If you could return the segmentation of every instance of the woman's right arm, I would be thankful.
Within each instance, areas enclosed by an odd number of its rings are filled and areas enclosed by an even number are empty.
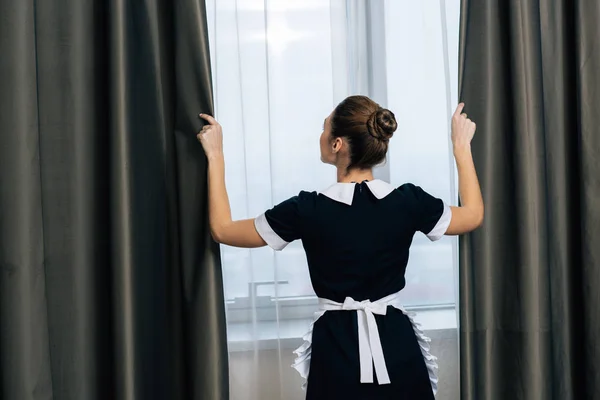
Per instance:
[[[204,114],[199,115],[208,122],[197,135],[205,151],[208,161],[208,202],[210,231],[214,240],[219,243],[236,247],[253,248],[265,246],[266,243],[256,230],[254,220],[250,219],[233,221],[225,183],[225,168],[224,163],[222,129],[219,123],[211,116]]]
[[[466,114],[462,113],[464,106],[463,102],[458,106],[452,118],[452,139],[454,151],[454,155],[457,164],[459,184],[459,193],[461,200],[461,207],[451,207],[452,215],[451,221],[445,235],[459,235],[471,232],[479,227],[483,223],[484,213],[484,205],[480,187],[471,152],[471,141],[474,135],[476,128],[475,123],[468,119]]]

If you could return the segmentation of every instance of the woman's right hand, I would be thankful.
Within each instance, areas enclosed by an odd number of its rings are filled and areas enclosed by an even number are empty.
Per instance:
[[[197,139],[201,142],[206,155],[209,160],[215,157],[221,157],[223,154],[223,142],[222,127],[212,116],[205,114],[199,114],[199,117],[207,121],[208,122],[197,135]]]
[[[457,107],[453,115],[451,125],[451,134],[453,145],[455,150],[469,149],[476,130],[476,124],[468,118],[466,113],[462,113],[464,107],[464,103],[460,103]]]

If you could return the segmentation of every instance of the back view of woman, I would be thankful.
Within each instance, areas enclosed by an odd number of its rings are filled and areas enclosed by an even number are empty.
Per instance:
[[[362,400],[395,399],[419,400],[433,399],[437,386],[435,358],[429,352],[428,340],[399,302],[398,295],[405,285],[404,276],[413,236],[420,231],[434,241],[444,236],[467,233],[477,228],[483,221],[483,202],[469,146],[475,132],[475,124],[462,114],[463,104],[459,105],[452,119],[452,137],[459,175],[459,188],[463,206],[451,207],[409,182],[397,188],[386,182],[373,179],[372,168],[384,161],[389,141],[397,127],[394,114],[365,96],[351,96],[341,102],[325,120],[320,142],[322,161],[337,167],[337,183],[319,192],[302,191],[297,195],[277,205],[255,219],[232,221],[224,180],[224,164],[221,127],[212,117],[200,114],[208,123],[198,135],[209,161],[209,208],[211,232],[217,242],[233,246],[253,248],[267,245],[281,251],[293,240],[302,240],[315,293],[319,298],[320,309],[304,344],[296,350],[297,357],[294,366],[307,381],[307,399],[358,399]]]

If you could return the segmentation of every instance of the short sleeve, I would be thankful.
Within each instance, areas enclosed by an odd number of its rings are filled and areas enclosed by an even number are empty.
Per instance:
[[[267,244],[267,245],[276,250],[281,250],[294,240],[301,239],[303,230],[303,206],[305,202],[304,196],[301,194],[284,201],[259,216],[255,220],[255,225],[256,229],[259,234]]]
[[[433,196],[417,186],[410,184],[406,184],[399,188],[403,192],[410,195],[415,201],[414,206],[415,211],[414,215],[415,229],[423,233],[432,241],[436,241],[442,238],[446,232],[450,224],[452,216],[450,207],[440,199]]]

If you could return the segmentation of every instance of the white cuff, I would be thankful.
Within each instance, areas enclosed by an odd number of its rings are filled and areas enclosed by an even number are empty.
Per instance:
[[[443,213],[435,227],[426,235],[431,241],[436,241],[442,238],[445,234],[450,224],[452,218],[452,214],[451,209],[448,205],[444,203],[444,208]]]
[[[275,250],[279,251],[286,247],[289,243],[282,239],[271,227],[268,222],[264,213],[254,219],[255,227],[258,233],[267,244],[267,245]]]

